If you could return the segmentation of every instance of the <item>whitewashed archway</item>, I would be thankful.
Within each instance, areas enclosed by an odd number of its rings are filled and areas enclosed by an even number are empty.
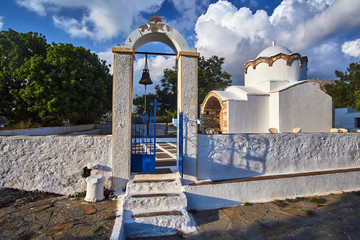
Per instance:
[[[112,148],[112,163],[113,189],[125,188],[127,182],[130,178],[131,161],[131,125],[132,103],[133,81],[133,63],[135,59],[135,52],[142,46],[147,43],[154,42],[161,42],[172,48],[177,55],[178,67],[178,113],[182,112],[184,117],[183,164],[183,168],[184,178],[190,180],[196,180],[197,152],[197,119],[198,69],[198,59],[199,55],[195,48],[190,48],[182,35],[173,28],[165,24],[159,23],[161,20],[155,13],[155,17],[150,19],[154,23],[149,23],[141,26],[133,31],[127,38],[124,44],[118,44],[111,50],[114,54],[113,101],[113,125]]]

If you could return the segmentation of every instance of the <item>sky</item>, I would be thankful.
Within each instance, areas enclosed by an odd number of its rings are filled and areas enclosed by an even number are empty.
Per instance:
[[[243,84],[244,66],[246,61],[255,59],[258,54],[275,40],[277,44],[308,57],[308,78],[323,78],[336,80],[335,70],[345,71],[350,63],[360,61],[360,0],[227,0],[137,0],[133,1],[123,0],[0,0],[0,30],[12,29],[19,32],[37,32],[45,35],[48,43],[71,43],[75,46],[82,46],[97,54],[109,64],[113,65],[113,54],[110,50],[117,44],[123,44],[130,33],[138,27],[149,22],[156,12],[162,18],[162,22],[171,26],[181,33],[191,47],[196,47],[201,56],[208,58],[214,55],[225,58],[223,69],[232,75],[233,85]],[[172,57],[148,55],[148,63],[153,85],[149,86],[147,92],[154,92],[154,85],[159,84],[165,68],[172,68],[176,60]],[[138,84],[144,65],[144,55],[137,55],[134,65],[134,96],[144,94],[144,87]],[[161,43],[148,43],[140,48],[139,51],[173,53],[169,47]]]

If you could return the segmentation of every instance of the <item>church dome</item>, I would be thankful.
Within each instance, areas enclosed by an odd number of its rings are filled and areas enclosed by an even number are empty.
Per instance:
[[[244,66],[245,82],[245,86],[253,86],[268,92],[273,88],[278,87],[283,83],[294,82],[307,79],[307,56],[302,56],[298,53],[294,53],[285,47],[276,45],[274,40],[273,45],[260,52],[256,59],[247,61]]]
[[[288,55],[291,55],[292,53],[288,48],[281,46],[277,45],[276,46],[274,42],[273,45],[265,49],[261,52],[260,53],[257,57],[257,58],[262,57],[271,57],[281,53]]]

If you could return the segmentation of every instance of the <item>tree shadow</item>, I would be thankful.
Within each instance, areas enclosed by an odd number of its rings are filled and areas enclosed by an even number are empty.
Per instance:
[[[199,180],[211,179],[212,180],[221,180],[239,178],[263,175],[266,171],[266,159],[268,154],[269,144],[269,140],[260,136],[249,136],[245,134],[238,134],[234,135],[200,135],[201,143],[199,140],[199,158],[198,156],[199,165],[198,176]]]

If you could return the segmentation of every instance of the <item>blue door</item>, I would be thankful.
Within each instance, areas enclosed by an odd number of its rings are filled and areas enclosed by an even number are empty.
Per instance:
[[[146,173],[155,173],[155,168],[156,164],[155,160],[156,152],[156,115],[157,107],[159,104],[155,98],[155,103],[150,104],[154,106],[154,115],[140,115],[132,117],[131,142],[131,172]]]

